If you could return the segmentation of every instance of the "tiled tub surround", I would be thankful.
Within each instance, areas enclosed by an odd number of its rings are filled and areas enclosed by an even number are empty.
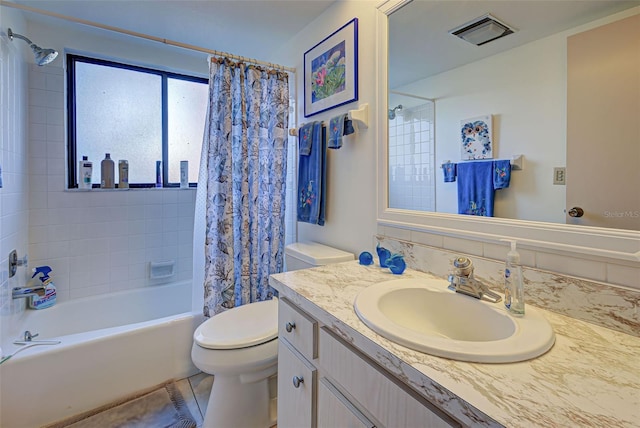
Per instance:
[[[640,338],[552,312],[541,310],[556,332],[556,343],[550,351],[534,360],[508,364],[482,364],[462,362],[427,355],[394,343],[373,332],[360,321],[353,309],[353,303],[358,293],[369,285],[398,277],[376,266],[362,266],[356,261],[273,275],[270,282],[280,293],[280,297],[286,297],[399,379],[466,426],[548,427],[553,426],[635,427],[640,419],[640,375],[637,358],[640,353]],[[428,278],[432,275],[407,268],[402,278]],[[485,268],[479,261],[477,268],[480,273]]]

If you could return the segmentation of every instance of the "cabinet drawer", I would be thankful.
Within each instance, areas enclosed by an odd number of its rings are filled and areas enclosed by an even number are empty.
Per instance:
[[[332,385],[328,379],[322,377],[318,384],[318,428],[333,428],[337,427],[350,428],[375,428],[375,425],[369,420],[343,395]]]
[[[278,370],[278,416],[277,427],[282,428],[314,428],[316,424],[315,402],[316,398],[316,382],[317,370],[305,359],[290,348],[284,341],[279,341]]]
[[[458,422],[454,420],[408,387],[404,385],[367,357],[356,351],[324,327],[319,332],[319,360],[322,372],[330,374],[332,383],[341,390],[348,392],[351,403],[361,409],[384,426],[391,427],[443,427],[460,426]]]
[[[287,340],[297,350],[310,361],[317,358],[317,332],[318,330],[317,323],[313,318],[296,307],[285,298],[279,300],[278,318],[279,326],[279,338]]]

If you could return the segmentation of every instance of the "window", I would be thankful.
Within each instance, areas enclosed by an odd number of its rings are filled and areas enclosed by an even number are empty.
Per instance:
[[[100,162],[108,152],[114,161],[116,184],[118,180],[118,160],[128,160],[130,187],[154,187],[156,183],[156,161],[162,161],[162,187],[175,187],[179,185],[180,161],[189,160],[189,183],[197,183],[208,96],[208,83],[206,79],[69,54],[67,60],[69,137],[68,142],[68,188],[78,187],[77,177],[78,161],[85,155],[93,164],[92,182],[94,187],[100,187]]]

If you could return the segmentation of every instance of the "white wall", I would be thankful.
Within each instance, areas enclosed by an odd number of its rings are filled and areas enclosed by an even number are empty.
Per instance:
[[[12,303],[11,288],[25,285],[24,268],[20,268],[17,275],[8,279],[8,255],[11,250],[16,249],[20,258],[27,254],[28,218],[27,119],[27,84],[28,78],[26,56],[19,43],[9,41],[6,31],[9,27],[18,34],[25,29],[25,22],[21,15],[12,11],[5,11],[3,7],[0,16],[0,109],[0,163],[3,186],[0,191],[0,340],[11,326],[11,314],[20,311],[20,305]]]
[[[331,117],[357,108],[364,103],[368,103],[370,108],[369,127],[345,138],[342,149],[327,151],[327,190],[326,221],[324,227],[298,222],[298,239],[316,241],[358,254],[372,248],[372,236],[376,229],[376,149],[375,126],[376,109],[375,102],[375,14],[377,1],[346,1],[336,3],[309,25],[280,50],[274,61],[297,68],[297,111],[298,127],[306,122],[320,120],[328,124]],[[304,116],[304,92],[303,61],[304,53],[355,17],[358,17],[359,63],[359,97],[358,101],[306,118]]]
[[[510,187],[496,191],[495,217],[565,223],[565,186],[552,184],[553,168],[566,166],[566,37],[564,33],[549,37],[414,83],[398,89],[402,92],[436,99],[436,166],[447,160],[460,162],[460,120],[489,114],[493,114],[493,150],[495,159],[510,159],[512,155],[523,154],[525,159],[524,170],[512,172]],[[457,183],[445,183],[438,167],[436,184],[437,212],[457,213]]]

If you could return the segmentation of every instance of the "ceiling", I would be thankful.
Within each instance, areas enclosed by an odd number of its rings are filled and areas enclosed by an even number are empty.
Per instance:
[[[459,1],[455,0],[415,0],[391,15],[389,29],[389,88],[398,88],[408,83],[452,69],[527,43],[577,26],[634,6],[640,6],[640,0],[630,1],[606,0],[531,0],[494,1],[472,0]],[[514,34],[481,46],[475,46],[449,34],[450,30],[488,13],[517,30]]]
[[[428,76],[433,75],[596,19],[627,8],[640,5],[640,0],[499,0],[495,1],[475,0],[415,0],[395,13],[390,17],[390,87],[395,88]],[[13,0],[22,5],[188,44],[266,61],[271,61],[280,48],[338,0],[75,0]],[[489,12],[517,30],[514,34],[479,47],[467,43],[449,34],[449,30]],[[25,12],[26,19],[34,22],[45,21],[56,25],[77,26],[82,24]],[[86,31],[104,33],[104,30],[84,26]],[[379,0],[365,0],[369,4],[379,4]]]
[[[18,4],[116,27],[182,43],[267,61],[282,46],[325,11],[336,0],[202,0],[196,1],[184,0],[13,0]],[[80,24],[34,13],[25,13],[26,19],[34,22],[43,21],[57,25],[76,26]],[[88,32],[105,32],[88,26],[83,26]]]

